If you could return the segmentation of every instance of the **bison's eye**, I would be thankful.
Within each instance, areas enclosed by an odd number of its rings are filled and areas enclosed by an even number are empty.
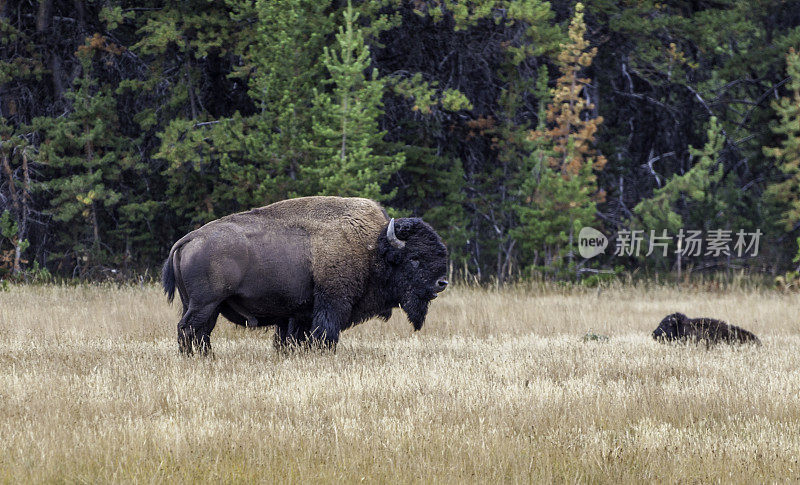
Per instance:
[[[410,260],[412,265],[415,269],[419,267],[419,260],[416,258],[411,258]]]

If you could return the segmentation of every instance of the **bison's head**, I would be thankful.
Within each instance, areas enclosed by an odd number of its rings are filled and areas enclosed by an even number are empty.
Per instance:
[[[679,313],[675,313],[669,315],[662,320],[657,328],[653,332],[653,338],[657,340],[674,340],[682,338],[686,336],[686,324],[689,319],[683,314]]]
[[[448,257],[446,247],[436,232],[426,223],[418,218],[401,218],[391,220],[382,234],[379,241],[380,253],[385,260],[389,269],[389,290],[394,293],[416,331],[421,328],[426,316],[429,302],[449,285],[446,278]]]

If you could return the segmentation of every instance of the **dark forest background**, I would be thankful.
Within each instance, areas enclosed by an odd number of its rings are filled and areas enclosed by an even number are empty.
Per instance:
[[[381,201],[395,216],[420,216],[432,224],[448,243],[455,272],[482,281],[536,277],[584,280],[637,269],[646,272],[745,272],[778,275],[795,268],[800,209],[800,2],[775,0],[649,1],[438,0],[345,2],[228,0],[224,1],[0,0],[0,277],[29,280],[54,275],[92,279],[152,274],[177,238],[214,218],[290,197],[317,194],[371,197]],[[586,261],[575,254],[577,230],[590,225],[610,236],[637,229],[678,234],[680,229],[762,232],[758,257],[738,257],[734,252],[679,258],[672,249],[667,257],[603,256]]]

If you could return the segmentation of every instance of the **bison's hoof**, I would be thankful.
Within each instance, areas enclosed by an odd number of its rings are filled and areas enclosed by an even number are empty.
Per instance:
[[[199,338],[188,338],[184,336],[178,337],[179,351],[182,355],[191,356],[195,353],[204,356],[206,356],[212,353],[211,348],[210,340],[207,335]]]
[[[337,346],[337,341],[331,339],[319,338],[314,339],[310,339],[307,344],[311,349],[327,351],[335,351]]]

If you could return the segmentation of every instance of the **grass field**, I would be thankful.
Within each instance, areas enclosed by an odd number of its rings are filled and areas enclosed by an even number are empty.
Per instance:
[[[800,480],[800,296],[766,292],[628,288],[563,292],[451,288],[433,303],[425,328],[415,335],[398,310],[388,323],[372,321],[343,333],[337,353],[278,354],[272,349],[271,330],[239,328],[221,319],[212,337],[215,358],[180,358],[174,334],[178,316],[156,287],[78,287],[36,286],[0,291],[0,482],[190,482],[202,480],[232,482],[544,482],[756,482]],[[756,332],[765,344],[761,347],[720,348],[656,344],[649,336],[662,317],[674,311],[721,318]],[[606,341],[582,341],[589,331],[611,337]]]

